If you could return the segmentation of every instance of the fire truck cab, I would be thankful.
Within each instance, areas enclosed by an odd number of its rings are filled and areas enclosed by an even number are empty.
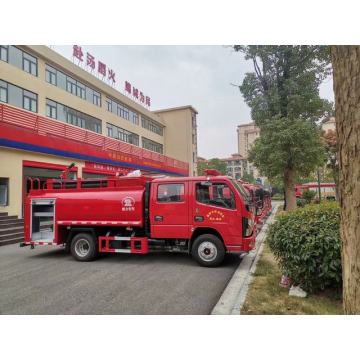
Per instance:
[[[255,221],[258,225],[270,212],[272,208],[271,199],[271,195],[269,191],[262,188],[262,186],[249,183],[242,180],[237,180],[237,182],[243,186],[248,192],[253,203],[255,210]]]
[[[64,245],[77,261],[90,261],[95,259],[99,253],[106,252],[131,253],[144,254],[155,251],[175,251],[189,253],[201,266],[216,266],[221,264],[226,252],[247,252],[254,248],[256,235],[253,203],[244,188],[228,176],[209,175],[200,177],[167,177],[155,178],[143,176],[134,176],[110,177],[106,179],[48,180],[44,189],[32,189],[26,199],[24,222],[25,240],[22,246],[51,245]]]

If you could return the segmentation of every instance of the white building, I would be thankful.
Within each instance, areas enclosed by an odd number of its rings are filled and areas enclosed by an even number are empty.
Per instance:
[[[227,171],[227,175],[230,176],[235,179],[239,179],[243,177],[245,172],[249,172],[248,169],[248,163],[246,159],[242,156],[239,154],[232,154],[231,157],[222,159],[220,160],[226,163]]]

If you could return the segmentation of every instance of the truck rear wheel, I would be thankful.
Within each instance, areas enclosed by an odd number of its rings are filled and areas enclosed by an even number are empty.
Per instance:
[[[210,234],[203,234],[196,238],[192,246],[192,256],[201,266],[210,267],[214,267],[219,266],[223,262],[225,254],[225,249],[223,244],[221,240],[217,236]]]
[[[71,253],[74,258],[79,261],[90,261],[94,260],[97,254],[97,249],[96,242],[94,238],[95,237],[88,233],[79,233],[72,239],[71,246]]]

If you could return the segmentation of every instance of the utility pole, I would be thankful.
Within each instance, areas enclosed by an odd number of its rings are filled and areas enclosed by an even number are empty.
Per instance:
[[[320,183],[321,185],[320,180],[320,169],[318,168],[317,170],[318,184],[319,202],[321,202],[321,187]]]

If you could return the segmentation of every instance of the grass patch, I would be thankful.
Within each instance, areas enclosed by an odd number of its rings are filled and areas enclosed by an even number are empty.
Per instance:
[[[279,286],[281,276],[281,272],[271,251],[265,241],[263,251],[257,265],[256,271],[249,288],[245,303],[241,311],[241,315],[253,315],[257,314],[261,315],[279,315],[283,314],[292,315],[306,315],[343,314],[341,295],[340,293],[328,290],[324,292],[309,295],[305,298],[290,297],[288,294],[289,290]]]

